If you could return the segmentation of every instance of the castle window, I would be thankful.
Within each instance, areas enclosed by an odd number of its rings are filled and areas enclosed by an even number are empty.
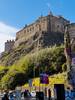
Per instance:
[[[32,27],[32,30],[34,30],[34,27]]]
[[[32,30],[30,27],[30,32]]]
[[[57,25],[57,29],[58,28],[61,26]]]
[[[27,32],[29,32],[29,29],[27,29]]]
[[[45,21],[45,18],[42,20]]]
[[[59,31],[60,27],[61,26],[57,25],[57,33]]]
[[[39,29],[41,32],[41,26],[39,24]]]
[[[26,33],[26,30],[24,30],[24,33]]]
[[[36,24],[35,26],[37,27],[39,25]]]

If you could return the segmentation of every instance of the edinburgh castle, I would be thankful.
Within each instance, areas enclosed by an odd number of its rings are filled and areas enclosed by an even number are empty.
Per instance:
[[[64,38],[64,31],[65,31],[64,27],[67,25],[68,25],[68,29],[70,34],[71,39],[75,37],[74,32],[75,34],[75,23],[70,23],[70,21],[69,21],[63,17],[61,16],[54,16],[51,12],[46,16],[41,16],[33,23],[29,25],[25,25],[25,27],[18,32],[16,33],[16,37],[15,41],[7,41],[5,44],[5,51],[9,52],[11,50],[14,48],[16,48],[22,44],[25,44],[26,47],[31,46],[33,47],[31,48],[37,47],[41,48],[42,47],[48,47],[56,44],[57,45],[61,44],[61,42],[62,44],[64,40],[63,36]]]

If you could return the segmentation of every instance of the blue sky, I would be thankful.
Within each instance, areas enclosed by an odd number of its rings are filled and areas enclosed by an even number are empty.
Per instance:
[[[75,22],[75,0],[0,0],[0,52],[3,51],[4,47],[4,43],[7,39],[11,39],[15,38],[15,36],[16,32],[22,28],[22,26],[23,28],[25,24],[29,24],[35,21],[41,14],[43,15],[47,15],[49,11],[49,9],[51,10],[54,15],[61,15],[63,16],[72,22]]]

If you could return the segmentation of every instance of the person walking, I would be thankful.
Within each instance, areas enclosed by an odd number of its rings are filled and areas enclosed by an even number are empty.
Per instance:
[[[2,99],[3,100],[9,100],[8,95],[8,93],[4,93],[4,95]]]

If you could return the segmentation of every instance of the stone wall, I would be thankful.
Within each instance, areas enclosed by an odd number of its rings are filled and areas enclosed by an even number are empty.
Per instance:
[[[24,27],[23,29],[16,33],[16,40],[17,40],[23,37],[27,38],[28,36],[32,36],[30,35],[40,31],[47,31],[47,18],[43,17],[38,17],[40,18],[33,23],[29,25]]]
[[[70,34],[70,37],[71,39],[75,38],[75,23],[70,23],[72,24],[68,25],[68,29]]]
[[[60,16],[52,16],[51,21],[51,31],[54,32],[59,32],[64,33],[65,30],[64,29],[65,25],[69,24],[70,22],[62,17]]]
[[[45,33],[56,32],[64,33],[64,26],[70,23],[69,22],[69,21],[60,16],[54,16],[49,14],[49,15],[44,17],[42,16],[38,18],[35,22],[27,26],[27,25],[21,30],[20,31],[16,33],[16,40],[14,46],[15,47],[19,46],[20,43],[26,41],[30,38],[34,36],[34,34],[40,32],[40,33],[44,31]]]
[[[6,43],[5,41],[5,52],[8,52],[12,50],[15,42],[14,40],[10,41],[12,40],[8,41],[8,39]]]

